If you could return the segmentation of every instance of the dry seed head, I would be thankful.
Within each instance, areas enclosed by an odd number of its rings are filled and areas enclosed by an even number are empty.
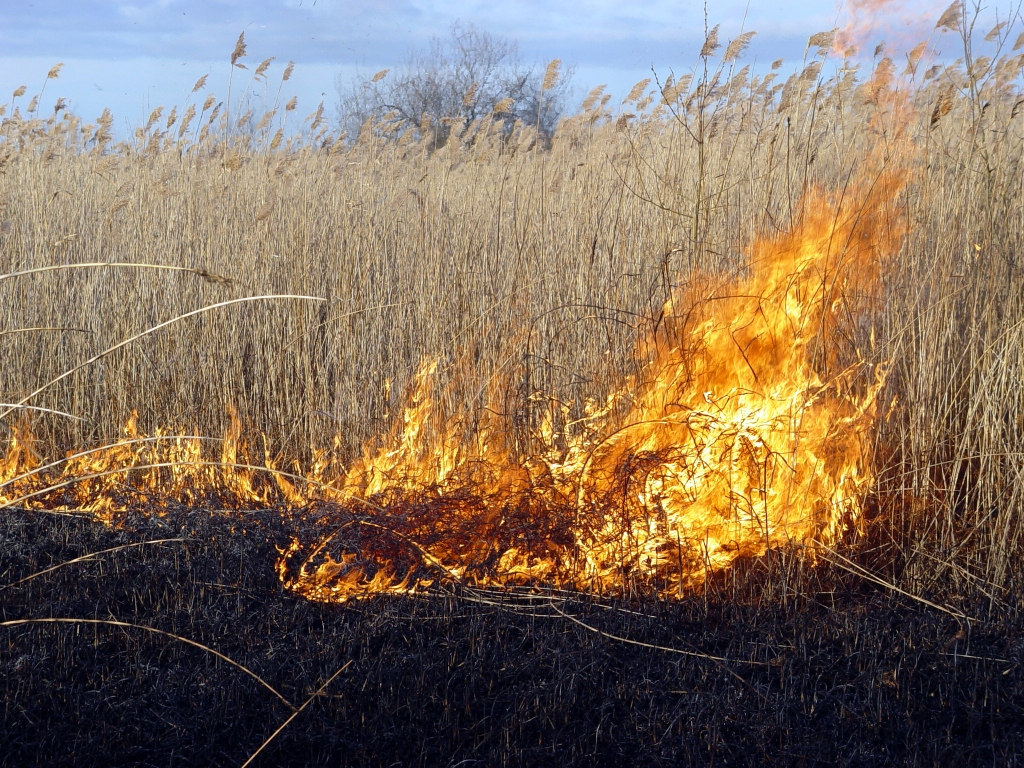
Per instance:
[[[47,75],[47,79],[55,79],[59,77],[60,72],[64,65],[63,63],[58,63],[52,67],[49,71]]]
[[[500,100],[494,105],[493,112],[494,115],[505,114],[509,113],[512,107],[514,102],[512,98],[507,97]]]
[[[756,35],[756,31],[749,31],[740,35],[729,43],[723,57],[723,62],[727,63],[732,61],[738,59],[749,45],[752,38]]]
[[[257,124],[254,130],[258,132],[264,129],[271,121],[276,114],[276,110],[272,110],[265,113],[261,118]]]
[[[38,100],[39,98],[38,95],[33,96],[27,109],[28,112],[35,112],[38,106]]]
[[[729,84],[730,89],[735,90],[741,89],[747,86],[748,82],[750,67],[746,64],[733,78]]]
[[[213,284],[222,285],[230,285],[235,282],[231,278],[216,274],[203,269],[197,269],[193,272],[205,281]]]
[[[13,93],[13,98],[18,98],[24,95],[26,91],[26,86],[21,84]]]
[[[196,111],[194,105],[189,105],[184,114],[180,125],[178,134],[179,138],[187,131],[191,122],[195,115]]]
[[[715,25],[708,34],[701,49],[700,54],[701,57],[711,57],[720,46],[719,41],[718,43],[720,25]]]
[[[293,96],[288,102],[285,107],[285,111],[294,111],[297,106],[297,97]]]
[[[269,200],[258,208],[255,214],[255,219],[257,222],[261,222],[269,218],[273,211],[273,203]]]
[[[209,109],[214,105],[215,101],[215,97],[211,94],[207,96],[202,107],[202,111],[206,112],[205,111]]]
[[[988,42],[995,42],[999,40],[1000,34],[1001,32],[1008,22],[1004,21],[999,23],[988,32],[985,37],[984,40]]]
[[[289,80],[293,72],[294,68],[294,62],[290,60],[284,71],[282,77],[282,82],[285,82]]]
[[[975,60],[971,69],[971,77],[977,80],[985,76],[988,72],[991,62],[991,58],[986,56],[981,56]]]
[[[191,92],[193,94],[205,86],[208,75],[204,73],[196,82]]]
[[[383,69],[374,74],[371,79],[371,83],[376,83],[385,78],[391,69]]]
[[[1024,46],[1024,31],[1018,37],[1015,42],[1012,50],[1016,51],[1017,50]]]
[[[955,0],[943,13],[936,24],[936,29],[947,29],[953,31],[957,31],[960,27],[963,11],[963,6],[961,0]]]
[[[147,122],[145,127],[145,131],[148,132],[154,123],[159,120],[163,113],[163,106],[158,106],[151,114]]]
[[[242,32],[237,40],[230,60],[232,65],[235,65],[239,59],[246,56],[246,45],[244,41],[244,32]]]
[[[119,161],[117,157],[112,155],[103,158],[96,163],[93,169],[95,173],[103,175],[109,174],[117,170],[119,165]]]
[[[811,82],[817,78],[821,69],[821,61],[814,61],[806,67],[800,74],[800,79],[805,82]]]
[[[632,103],[639,99],[651,82],[651,78],[646,78],[634,84],[623,103]]]
[[[905,74],[913,74],[917,69],[919,63],[927,47],[927,42],[921,42],[912,49],[907,55],[908,61],[908,65]]]
[[[271,63],[276,57],[270,57],[261,62],[257,68],[254,74],[254,78],[258,79],[263,76]]]
[[[994,70],[994,78],[997,89],[1002,87],[1011,80],[1015,78],[1019,70],[1019,56],[1009,57],[1004,55],[996,63]]]
[[[324,109],[324,102],[322,101],[315,112],[307,116],[307,120],[312,120],[310,127],[310,131],[314,131],[320,126],[323,121]]]
[[[665,85],[662,90],[662,104],[673,104],[688,92],[692,77],[689,75],[683,75],[676,81],[670,76],[666,81]]]
[[[780,68],[784,62],[784,59],[781,58],[774,61],[771,65],[771,70],[776,70]]]
[[[833,45],[837,32],[834,28],[833,30],[820,32],[813,34],[808,41],[807,48],[830,49]]]
[[[950,112],[952,108],[952,88],[948,88],[939,95],[931,116],[930,125],[933,128],[941,119],[944,116]]]
[[[270,146],[270,151],[276,151],[281,144],[283,139],[283,133],[282,129],[278,129],[274,135],[271,141]]]
[[[104,123],[101,118],[98,122],[98,126],[93,136],[93,138],[98,145],[104,145],[111,140],[110,127],[110,122]],[[106,115],[107,110],[105,110]]]
[[[461,107],[464,109],[468,108],[475,104],[478,85],[476,83],[472,83],[466,92],[463,98]]]
[[[592,89],[582,103],[581,108],[582,111],[588,111],[598,102],[607,86],[603,84]]]
[[[560,75],[561,59],[553,59],[547,66],[542,83],[541,90],[546,91],[556,87]]]
[[[795,79],[795,75],[790,78],[784,86],[779,86],[776,88],[781,88],[781,95],[777,111],[780,113],[785,112],[791,105],[793,97],[793,88],[791,85],[792,80]]]

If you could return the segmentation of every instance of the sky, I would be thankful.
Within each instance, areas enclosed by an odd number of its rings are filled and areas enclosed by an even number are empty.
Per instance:
[[[1,0],[0,5],[0,104],[20,85],[27,85],[26,101],[45,86],[42,102],[45,111],[57,97],[66,97],[72,110],[89,121],[109,106],[121,130],[140,124],[156,106],[184,105],[197,78],[208,74],[206,89],[220,97],[226,92],[230,55],[240,32],[245,33],[250,71],[236,70],[234,89],[263,58],[276,57],[269,71],[271,101],[287,61],[295,61],[294,76],[281,88],[284,98],[297,97],[300,116],[315,110],[321,100],[330,116],[337,97],[335,81],[402,65],[410,50],[424,47],[432,36],[445,36],[456,21],[516,41],[523,62],[543,64],[556,57],[574,68],[573,89],[580,96],[601,83],[621,99],[634,83],[656,71],[661,75],[691,69],[704,39],[705,4],[689,0],[648,0],[636,3],[605,0],[445,0],[136,0],[132,2],[102,2],[98,0]],[[845,6],[828,0],[709,0],[706,9],[708,25],[721,24],[723,41],[747,29],[758,32],[744,59],[758,67],[781,57],[798,66],[811,33],[847,26],[864,39],[922,40],[928,36],[948,2],[924,0],[845,0]],[[47,81],[46,74],[58,62],[65,64],[58,79]]]

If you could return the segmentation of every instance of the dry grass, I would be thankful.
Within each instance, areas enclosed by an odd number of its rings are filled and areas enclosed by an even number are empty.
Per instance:
[[[527,126],[505,136],[497,122],[459,126],[444,147],[367,128],[353,141],[335,140],[315,118],[288,141],[287,109],[247,133],[232,130],[211,102],[156,116],[128,142],[113,143],[108,118],[86,127],[75,116],[14,113],[0,126],[0,264],[4,273],[31,272],[0,281],[0,401],[14,403],[56,379],[31,401],[39,452],[48,456],[112,438],[135,409],[144,432],[163,425],[219,436],[234,405],[248,429],[263,432],[277,457],[300,460],[337,437],[344,456],[389,427],[411,375],[425,355],[443,359],[449,412],[468,413],[490,402],[525,443],[539,408],[535,392],[579,405],[638,367],[637,332],[658,322],[664,301],[677,289],[743,267],[743,247],[756,233],[783,231],[800,216],[802,193],[813,183],[840,190],[870,154],[907,168],[908,181],[894,226],[908,227],[904,250],[885,267],[885,298],[857,341],[863,355],[889,364],[887,411],[878,431],[879,511],[869,538],[881,577],[909,592],[1001,610],[1016,606],[1024,515],[1024,389],[1024,281],[1022,276],[1024,117],[1018,114],[1020,59],[1004,57],[968,74],[961,64],[889,89],[884,62],[871,77],[846,72],[827,80],[819,57],[781,84],[739,70],[735,51],[724,68],[641,88],[614,115],[600,99],[562,124],[548,149]],[[99,262],[122,266],[36,271],[45,267]],[[152,333],[144,331],[188,313],[197,313]],[[176,116],[199,113],[184,131]],[[311,297],[237,302],[255,296]]]

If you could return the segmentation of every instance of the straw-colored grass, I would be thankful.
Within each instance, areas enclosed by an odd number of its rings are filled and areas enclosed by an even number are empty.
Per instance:
[[[840,189],[871,153],[905,165],[909,180],[898,209],[909,232],[903,251],[886,265],[884,301],[858,341],[864,354],[891,366],[878,441],[880,520],[871,539],[892,566],[885,578],[916,594],[988,595],[994,608],[1014,601],[1024,531],[1024,195],[1021,186],[1024,128],[1018,102],[1020,59],[1005,57],[969,74],[959,64],[925,78],[922,66],[892,91],[862,70],[827,79],[823,48],[782,84],[740,70],[739,45],[722,66],[640,88],[613,114],[599,98],[562,124],[548,148],[527,125],[503,134],[500,122],[455,126],[456,138],[442,146],[366,127],[356,141],[337,140],[321,124],[288,141],[287,109],[244,135],[226,124],[210,100],[156,116],[127,143],[112,142],[109,117],[86,127],[75,116],[14,113],[0,128],[0,273],[31,272],[0,281],[0,400],[11,405],[56,379],[30,401],[38,451],[47,457],[112,438],[135,409],[144,432],[162,426],[220,436],[233,405],[248,429],[265,433],[272,451],[287,461],[337,438],[346,456],[391,425],[410,377],[424,356],[441,357],[450,411],[466,412],[494,402],[525,442],[542,394],[579,405],[637,368],[637,334],[658,321],[665,299],[686,282],[742,267],[743,246],[757,233],[785,230],[799,215],[803,190],[814,183]],[[47,266],[113,262],[123,265],[40,271]],[[243,302],[233,300],[256,296],[316,297]],[[147,335],[146,330],[189,313],[195,314]],[[136,335],[139,339],[82,364]]]

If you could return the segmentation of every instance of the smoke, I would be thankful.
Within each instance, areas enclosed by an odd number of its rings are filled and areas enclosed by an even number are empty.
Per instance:
[[[836,36],[833,51],[844,58],[874,58],[884,53],[890,56],[907,53],[922,41],[930,38],[936,21],[945,6],[932,0],[914,0],[907,2],[900,0],[848,0],[839,3],[838,16],[841,25]]]

